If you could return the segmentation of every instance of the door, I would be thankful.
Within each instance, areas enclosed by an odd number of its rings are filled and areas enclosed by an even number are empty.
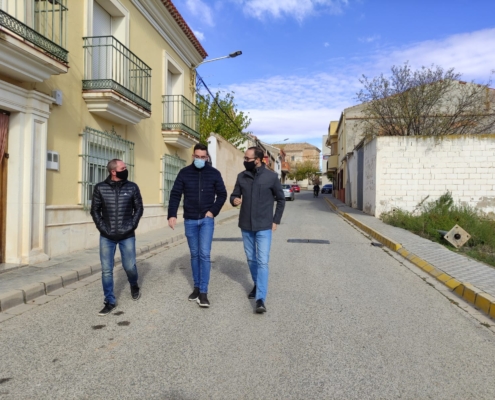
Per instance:
[[[362,211],[363,209],[363,196],[364,190],[363,186],[364,166],[364,148],[362,147],[358,150],[357,155],[357,208]]]
[[[8,146],[9,113],[4,111],[0,110],[0,263],[5,263],[6,231],[6,224],[7,178]]]
[[[111,36],[112,32],[111,28],[112,24],[112,16],[95,1],[93,5],[93,47],[92,66],[92,80],[105,79],[112,79],[112,40]]]

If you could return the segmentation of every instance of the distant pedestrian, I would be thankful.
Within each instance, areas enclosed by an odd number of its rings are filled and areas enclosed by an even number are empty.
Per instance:
[[[123,266],[130,284],[132,300],[138,300],[141,295],[138,283],[138,274],[136,264],[135,231],[143,214],[143,206],[142,199],[138,185],[128,180],[128,171],[125,163],[117,158],[108,162],[107,167],[109,174],[105,181],[98,183],[94,188],[91,207],[91,215],[100,233],[100,257],[102,269],[102,282],[104,294],[104,308],[99,312],[100,316],[109,315],[116,307],[116,299],[114,295],[114,282],[113,278],[114,258],[117,246],[119,246]]]
[[[206,145],[198,144],[194,147],[193,156],[193,163],[180,171],[171,190],[168,211],[168,224],[174,230],[177,220],[177,213],[182,195],[184,195],[183,213],[186,236],[191,254],[191,265],[194,284],[194,289],[188,299],[192,301],[197,301],[200,307],[209,307],[210,303],[207,297],[211,266],[210,256],[214,229],[214,219],[219,213],[227,198],[227,192],[220,172],[210,164]]]
[[[272,233],[280,223],[285,205],[285,196],[277,174],[267,169],[262,161],[264,157],[263,149],[256,147],[251,147],[245,152],[244,163],[245,170],[238,175],[234,190],[230,198],[231,204],[235,206],[241,205],[239,224],[242,233],[244,248],[254,285],[253,289],[248,295],[248,299],[256,299],[256,313],[263,313],[267,311],[265,304],[268,286],[269,262]],[[275,200],[277,204],[274,214],[274,204]]]
[[[313,189],[314,193],[314,197],[318,197],[320,189],[320,187],[318,183],[314,185]]]

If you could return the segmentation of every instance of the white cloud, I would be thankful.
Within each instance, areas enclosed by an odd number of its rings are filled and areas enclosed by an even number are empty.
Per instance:
[[[358,39],[361,42],[366,43],[370,43],[375,41],[379,39],[380,39],[380,35],[372,35],[374,36],[362,37]]]
[[[193,30],[194,35],[196,36],[198,40],[202,41],[206,40],[205,39],[204,33],[196,30]]]
[[[280,75],[227,86],[221,89],[235,92],[235,100],[241,110],[249,112],[252,119],[250,130],[262,139],[271,143],[288,137],[293,141],[311,141],[316,144],[326,132],[330,121],[338,119],[343,109],[356,104],[355,96],[361,87],[359,78],[363,73],[372,78],[382,73],[388,74],[392,65],[398,65],[408,61],[414,69],[425,65],[438,64],[446,69],[454,67],[456,71],[463,73],[463,79],[486,81],[495,64],[495,28],[475,32],[455,35],[440,40],[420,42],[401,48],[391,48],[370,53],[357,59],[332,60],[327,71],[310,75]]]
[[[396,64],[400,64],[408,61],[413,68],[417,68],[434,64],[439,65],[446,69],[455,67],[455,71],[462,73],[464,78],[467,80],[473,79],[486,81],[495,65],[495,28],[468,33],[456,34],[440,40],[431,40],[417,43],[398,49],[394,49],[377,54],[378,63],[377,67],[384,68],[389,71],[391,65]]]
[[[348,4],[348,0],[236,0],[236,2],[242,4],[244,12],[249,15],[258,19],[263,19],[267,17],[280,18],[285,16],[289,16],[301,21],[307,17],[319,11],[329,12],[335,14],[342,13],[343,7]]]
[[[186,0],[186,5],[191,14],[197,17],[207,25],[209,26],[213,26],[215,25],[211,8],[205,3],[201,0]]]
[[[325,47],[329,47],[331,45],[327,42],[324,42],[323,46]]]

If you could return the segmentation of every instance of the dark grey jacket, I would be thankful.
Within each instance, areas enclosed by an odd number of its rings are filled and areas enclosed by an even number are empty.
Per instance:
[[[244,230],[257,231],[272,229],[272,223],[280,224],[285,205],[285,196],[277,174],[267,169],[263,165],[254,173],[245,170],[238,175],[234,190],[231,195],[230,200],[232,206],[235,198],[242,198],[241,208],[239,218],[239,227]],[[274,205],[275,201],[277,202],[276,209],[274,214]]]

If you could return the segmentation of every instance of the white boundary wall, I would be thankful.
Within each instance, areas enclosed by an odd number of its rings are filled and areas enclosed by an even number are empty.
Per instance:
[[[364,211],[378,217],[384,212],[397,208],[413,211],[424,198],[429,195],[428,201],[434,200],[449,190],[456,201],[473,206],[495,217],[495,135],[461,135],[438,138],[426,137],[384,137],[376,138],[365,146],[363,190],[364,202]]]

